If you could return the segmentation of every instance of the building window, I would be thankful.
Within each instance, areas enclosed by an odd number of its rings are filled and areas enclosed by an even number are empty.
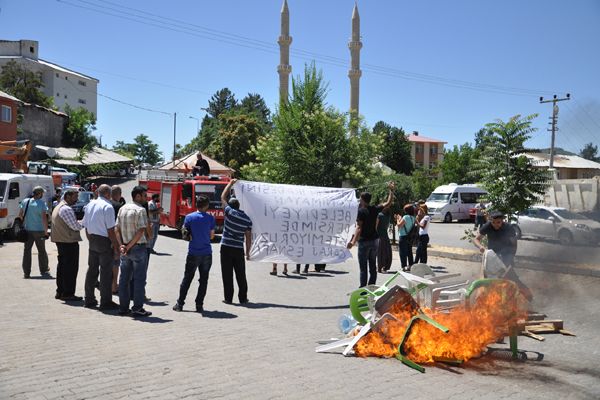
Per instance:
[[[437,145],[431,145],[430,148],[430,155],[435,155],[439,152],[438,151]]]
[[[12,121],[12,108],[9,106],[3,105],[1,106],[1,110],[0,121],[2,122],[11,123]]]
[[[55,73],[55,75],[58,79],[59,78],[59,74],[57,73]]]
[[[78,84],[82,86],[86,86],[86,82],[81,80],[80,81],[79,79]]]
[[[34,53],[34,47],[32,46],[30,46],[30,53]]]
[[[68,80],[68,76],[65,76],[65,80]]]
[[[415,147],[415,153],[419,154],[424,152],[422,151],[424,151],[423,144],[416,144]]]
[[[81,104],[86,104],[86,100],[84,99],[78,99],[78,103]]]
[[[69,97],[65,94],[64,97],[66,99]]]
[[[60,93],[58,92],[57,91],[56,97],[60,97]]]

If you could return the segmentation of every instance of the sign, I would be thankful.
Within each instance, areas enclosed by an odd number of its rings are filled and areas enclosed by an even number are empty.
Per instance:
[[[346,189],[289,185],[244,181],[237,181],[234,186],[235,195],[240,202],[240,208],[246,212],[252,221],[252,245],[249,258],[253,261],[275,262],[279,263],[328,264],[341,263],[352,256],[346,246],[353,234],[358,208],[358,203],[354,189]]]

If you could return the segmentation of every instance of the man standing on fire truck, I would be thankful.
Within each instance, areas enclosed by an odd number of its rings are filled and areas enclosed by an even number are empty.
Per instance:
[[[232,303],[234,293],[233,276],[234,270],[239,289],[238,297],[240,304],[248,303],[244,253],[244,240],[246,245],[245,256],[249,261],[251,242],[251,235],[252,221],[245,212],[239,209],[240,205],[239,201],[234,196],[228,200],[230,190],[237,180],[233,178],[225,188],[221,196],[221,201],[224,208],[224,225],[221,243],[220,257],[224,290],[224,303],[228,304]]]

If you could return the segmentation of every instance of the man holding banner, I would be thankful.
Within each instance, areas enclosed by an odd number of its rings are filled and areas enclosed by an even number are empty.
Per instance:
[[[395,182],[388,182],[388,189],[389,191],[387,201],[377,206],[370,206],[372,195],[368,192],[361,193],[360,198],[359,209],[357,217],[355,233],[346,248],[351,249],[358,241],[358,256],[360,272],[360,287],[376,284],[377,274],[377,269],[376,262],[378,242],[378,235],[376,229],[377,216],[382,210],[391,206],[393,201],[393,192],[395,189]]]
[[[246,245],[245,258],[250,259],[251,235],[252,221],[244,211],[240,210],[240,203],[238,199],[233,197],[228,200],[230,189],[236,183],[237,179],[232,179],[225,188],[221,196],[221,201],[224,208],[225,219],[221,243],[220,257],[224,290],[224,303],[228,304],[232,303],[234,291],[233,278],[234,270],[238,287],[238,297],[240,304],[248,303],[247,291],[248,289],[245,271],[244,246],[244,240]]]

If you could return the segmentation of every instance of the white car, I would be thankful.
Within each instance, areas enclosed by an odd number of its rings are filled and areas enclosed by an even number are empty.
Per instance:
[[[517,216],[517,222],[513,226],[518,238],[527,237],[558,240],[563,244],[569,244],[573,243],[582,244],[593,244],[600,243],[600,223],[592,220],[582,215],[569,211],[565,208],[536,206],[519,213]]]

